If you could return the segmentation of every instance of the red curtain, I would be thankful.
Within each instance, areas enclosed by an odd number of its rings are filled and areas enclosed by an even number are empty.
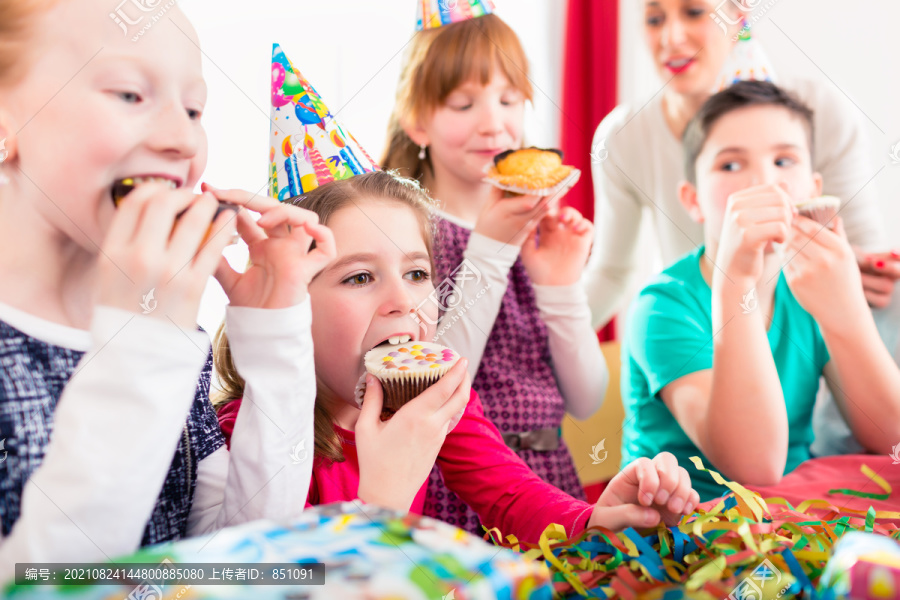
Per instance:
[[[593,135],[601,120],[616,107],[617,87],[618,0],[568,0],[562,92],[561,148],[564,152],[566,164],[573,165],[583,171],[580,180],[566,196],[564,203],[577,209],[587,217],[593,219],[594,201],[590,154]],[[597,334],[601,341],[615,339],[615,321],[612,321]]]

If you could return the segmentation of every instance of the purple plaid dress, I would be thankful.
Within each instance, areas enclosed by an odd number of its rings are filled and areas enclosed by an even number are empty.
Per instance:
[[[485,413],[503,434],[560,427],[565,413],[564,401],[552,370],[547,328],[540,318],[533,286],[519,257],[509,272],[509,283],[483,357],[472,384],[484,406]],[[556,451],[521,450],[516,453],[542,479],[578,499],[584,500],[585,496],[567,447],[562,441]],[[423,513],[479,535],[484,533],[476,513],[445,486],[437,465],[430,475]],[[435,240],[436,283],[442,281],[461,264],[471,231],[448,220],[437,218]]]

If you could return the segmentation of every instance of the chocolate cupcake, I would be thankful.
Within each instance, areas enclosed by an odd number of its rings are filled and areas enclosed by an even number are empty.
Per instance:
[[[380,345],[366,353],[364,360],[366,371],[379,379],[383,389],[383,399],[382,420],[387,420],[406,403],[422,393],[450,370],[460,358],[459,354],[448,348],[437,344],[413,341],[408,343]]]

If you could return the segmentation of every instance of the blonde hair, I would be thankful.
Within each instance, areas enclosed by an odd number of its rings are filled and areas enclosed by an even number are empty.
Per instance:
[[[416,182],[399,176],[393,172],[377,171],[342,180],[336,180],[315,189],[305,195],[292,198],[288,202],[316,213],[321,224],[326,225],[335,213],[361,199],[372,199],[399,203],[412,209],[418,216],[426,246],[431,262],[431,271],[434,272],[433,255],[434,226],[432,219],[434,203]],[[213,393],[213,400],[218,410],[227,403],[243,397],[245,383],[236,369],[223,323],[214,339],[214,363],[219,379],[219,390]],[[345,461],[340,439],[334,427],[334,420],[327,407],[321,384],[317,381],[317,393],[314,416],[315,455],[333,462]]]
[[[394,110],[389,123],[387,148],[381,161],[383,168],[396,170],[402,175],[420,180],[431,167],[429,156],[419,160],[419,148],[409,137],[404,128],[428,118],[458,86],[470,81],[476,81],[484,85],[488,85],[497,66],[515,87],[528,101],[532,100],[533,92],[528,75],[528,61],[520,41],[514,31],[496,15],[491,14],[434,29],[418,32],[411,43],[400,77]]]
[[[40,13],[47,10],[59,0],[0,0],[0,86],[7,86],[15,83],[24,76],[29,64],[28,58],[30,54],[28,40],[33,34],[37,19]]]

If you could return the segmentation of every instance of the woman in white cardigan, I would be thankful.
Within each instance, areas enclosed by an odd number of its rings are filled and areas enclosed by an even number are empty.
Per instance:
[[[648,101],[618,107],[605,118],[595,133],[592,171],[595,194],[595,241],[585,278],[594,327],[604,325],[622,305],[637,275],[639,232],[645,208],[649,207],[663,268],[702,243],[702,225],[693,221],[678,201],[678,185],[684,178],[684,155],[680,139],[688,122],[711,94],[718,90],[736,54],[747,52],[757,42],[740,40],[744,16],[730,3],[676,0],[642,0],[644,38],[655,67],[665,85]],[[868,146],[863,131],[864,116],[833,83],[775,78],[778,84],[790,90],[814,110],[813,168],[823,176],[824,193],[841,199],[841,215],[849,240],[857,252],[867,299],[876,309],[889,305],[895,282],[900,275],[900,262],[889,252],[870,255],[866,253],[883,250],[883,232],[874,189],[868,184],[880,168],[867,159]],[[815,420],[817,454],[849,453],[859,448],[840,416],[833,399],[827,394],[818,401]],[[896,340],[887,334],[899,317],[892,317],[898,310],[875,311],[885,341]],[[746,67],[740,77],[749,76]]]
[[[595,133],[592,171],[595,191],[595,242],[586,277],[594,327],[604,325],[621,306],[637,273],[638,236],[644,208],[649,206],[664,268],[702,243],[702,225],[695,223],[682,208],[677,195],[679,182],[685,177],[681,135],[689,120],[716,89],[724,66],[737,45],[757,42],[736,41],[742,25],[738,12],[716,20],[709,15],[734,8],[731,3],[687,2],[680,0],[644,0],[644,37],[655,66],[665,86],[647,102],[619,106],[604,119]],[[868,184],[880,167],[868,161],[868,148],[862,126],[863,115],[833,84],[799,80],[775,79],[778,84],[791,90],[815,112],[814,169],[823,175],[825,194],[837,196],[842,200],[841,214],[850,242],[858,248],[867,296],[873,306],[887,305],[894,280],[900,272],[895,261],[885,260],[882,268],[865,258],[864,251],[881,250],[883,232],[874,189]]]

